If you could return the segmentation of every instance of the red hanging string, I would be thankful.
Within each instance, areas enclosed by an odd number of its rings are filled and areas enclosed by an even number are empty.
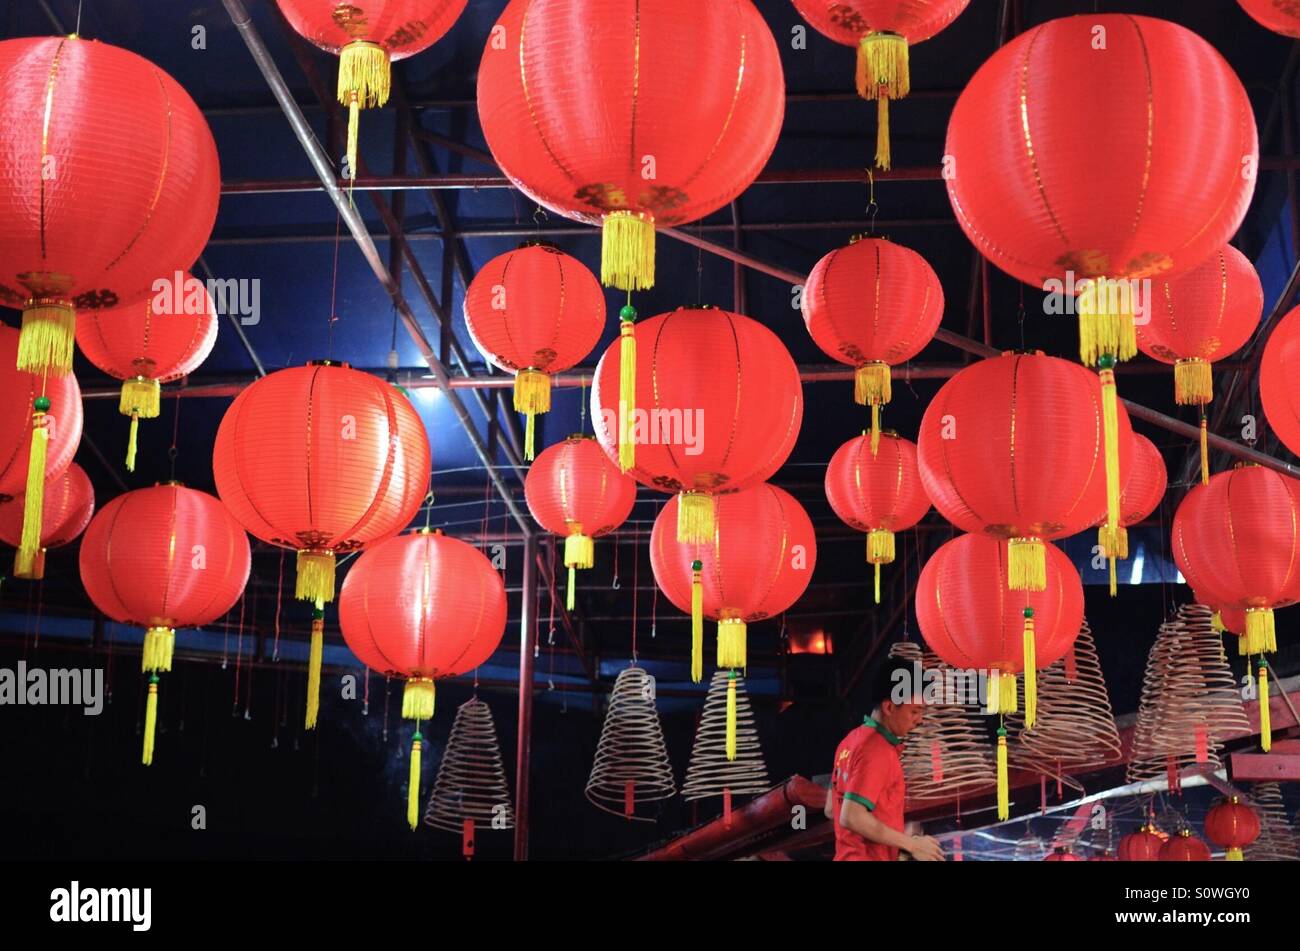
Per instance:
[[[274,637],[272,657],[273,661],[279,661],[279,645],[281,626],[281,611],[283,587],[283,571],[285,555],[285,550],[281,548],[280,553],[277,580],[276,606],[274,628]]]
[[[232,716],[237,711],[239,699],[239,692],[242,663],[242,644],[245,614],[248,593],[246,588],[240,600],[240,613],[237,632],[236,667],[235,673]]]

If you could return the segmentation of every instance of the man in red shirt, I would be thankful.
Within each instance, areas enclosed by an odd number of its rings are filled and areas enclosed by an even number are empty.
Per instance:
[[[892,659],[885,664],[875,682],[873,713],[845,737],[837,748],[825,813],[835,826],[835,861],[896,861],[900,851],[908,852],[915,861],[943,861],[944,855],[940,842],[929,836],[914,836],[904,833],[905,784],[899,750],[904,737],[920,723],[924,713],[920,684],[911,684],[916,675],[911,664]]]

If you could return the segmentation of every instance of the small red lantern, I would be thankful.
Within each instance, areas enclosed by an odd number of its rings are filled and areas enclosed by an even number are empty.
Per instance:
[[[872,409],[873,452],[878,439],[880,406],[891,401],[891,367],[912,359],[930,342],[942,319],[945,299],[939,279],[928,263],[917,253],[885,239],[860,236],[846,246],[823,256],[809,276],[802,297],[802,311],[808,331],[824,353],[836,360],[856,367],[855,400]]]
[[[565,537],[564,566],[569,569],[567,604],[569,611],[575,608],[575,570],[594,567],[594,539],[615,531],[629,516],[636,499],[636,484],[613,464],[592,437],[575,435],[544,450],[529,469],[525,479],[525,498],[532,517],[547,531]]]
[[[1294,384],[1295,367],[1300,365],[1300,307],[1296,307],[1280,320],[1266,343],[1259,368],[1261,404],[1268,423],[1276,437],[1294,454],[1300,455],[1300,388]]]
[[[939,512],[964,531],[984,533],[1011,541],[1008,580],[1013,590],[1044,590],[1044,540],[1073,535],[1105,519],[1110,525],[1120,522],[1119,472],[1131,469],[1132,433],[1126,409],[1118,405],[1116,416],[1119,452],[1113,479],[1109,477],[1110,460],[1104,446],[1103,421],[1107,408],[1095,376],[1076,364],[1044,354],[1007,354],[972,364],[945,382],[927,408],[918,437],[918,458],[923,485]]]
[[[1049,854],[1044,859],[1044,861],[1073,861],[1071,862],[1083,861],[1080,857],[1074,854],[1068,847],[1058,846]]]
[[[795,443],[802,420],[803,396],[797,367],[779,338],[766,327],[747,317],[719,309],[681,309],[636,323],[634,335],[614,340],[597,367],[591,397],[593,423],[599,444],[639,483],[659,491],[679,494],[677,540],[698,544],[713,538],[714,497],[757,485],[772,476],[786,460]],[[622,352],[629,338],[643,356],[630,389],[621,377]],[[634,444],[635,459],[627,459]],[[634,402],[624,396],[634,391]]]
[[[1210,841],[1226,850],[1226,861],[1243,861],[1243,849],[1251,844],[1259,837],[1261,829],[1260,818],[1250,806],[1242,802],[1239,797],[1232,796],[1210,809],[1205,818],[1205,832]]]
[[[1106,851],[1095,853],[1088,858],[1088,861],[1095,862],[1106,862],[1119,861],[1114,853],[1107,849]]]
[[[696,545],[675,540],[678,498],[671,499],[656,518],[651,537],[651,565],[658,587],[677,608],[692,615],[692,679],[698,683],[702,678],[703,617],[718,621],[717,666],[730,669],[746,667],[747,623],[771,617],[789,609],[808,588],[816,562],[816,541],[812,523],[801,505],[788,492],[767,483],[719,498],[715,530],[710,543]]]
[[[819,32],[838,43],[857,47],[856,88],[862,99],[878,101],[877,168],[889,169],[891,161],[888,114],[888,101],[904,98],[910,93],[909,47],[932,37],[950,24],[968,6],[968,0],[802,0],[794,0],[795,9]]]
[[[176,627],[197,627],[218,619],[234,605],[247,584],[252,560],[245,532],[216,497],[172,483],[126,493],[110,501],[90,522],[80,548],[80,573],[85,590],[98,609],[117,622],[146,628],[142,654],[142,671],[150,674],[142,762],[149,766],[153,757],[159,672],[171,671]]]
[[[19,496],[23,497],[23,525],[16,564],[26,572],[34,571],[42,547],[44,498],[47,484],[61,476],[71,463],[82,436],[83,410],[80,390],[74,375],[55,376],[34,374],[16,369],[20,332],[0,324],[0,393],[6,394],[0,409],[0,502],[7,502]]]
[[[1206,844],[1198,838],[1194,837],[1189,829],[1181,829],[1178,834],[1169,838],[1160,849],[1158,857],[1159,861],[1210,861],[1212,857],[1210,850]]]
[[[586,0],[511,0],[489,37],[478,72],[478,112],[489,148],[501,169],[527,197],[564,216],[603,227],[601,282],[630,292],[654,285],[654,229],[697,220],[728,204],[752,183],[773,153],[783,120],[785,93],[781,59],[769,27],[750,0],[703,4],[689,0],[657,0],[653,3],[591,3]]]
[[[449,31],[464,10],[467,0],[368,0],[363,4],[309,0],[276,0],[280,10],[293,29],[312,44],[340,58],[337,92],[338,103],[349,108],[347,151],[347,177],[356,179],[359,110],[385,105],[391,92],[391,63],[426,50]]]
[[[1128,471],[1120,474],[1124,486],[1120,502],[1120,525],[1112,533],[1104,522],[1099,529],[1099,543],[1108,557],[1110,568],[1110,592],[1113,597],[1117,592],[1116,560],[1129,558],[1127,528],[1139,523],[1151,515],[1161,503],[1167,487],[1167,471],[1161,453],[1150,440],[1135,431],[1132,435],[1131,465]],[[1113,548],[1108,550],[1107,545],[1113,542]]]
[[[389,539],[365,552],[348,571],[339,596],[339,624],[346,643],[363,664],[385,675],[405,678],[401,716],[417,721],[411,756],[407,819],[412,831],[417,827],[422,738],[418,724],[434,716],[435,680],[467,673],[484,663],[500,645],[507,618],[506,591],[500,575],[482,553],[465,542],[426,530]]]
[[[1288,37],[1300,38],[1300,7],[1285,0],[1237,0],[1246,13],[1259,24],[1272,31]]]
[[[582,361],[599,343],[604,324],[604,295],[598,281],[580,261],[543,242],[529,242],[517,249],[495,257],[480,269],[465,293],[464,314],[471,337],[483,357],[497,367],[515,374],[514,409],[526,415],[525,459],[534,459],[534,416],[550,411],[550,374],[566,370]]]
[[[1158,861],[1165,842],[1164,838],[1157,834],[1153,826],[1149,825],[1144,825],[1137,831],[1121,838],[1118,847],[1118,861]]]
[[[134,472],[139,418],[154,419],[160,415],[161,384],[185,377],[201,365],[213,349],[219,328],[214,302],[201,281],[181,271],[155,282],[156,293],[127,305],[80,313],[77,320],[76,342],[90,362],[110,376],[124,381],[118,411],[131,419],[126,464],[128,470]]]
[[[930,508],[930,500],[921,484],[915,444],[887,431],[879,448],[873,451],[872,442],[866,435],[848,441],[837,450],[829,463],[825,478],[825,489],[828,501],[837,516],[852,528],[867,533],[867,562],[874,566],[874,601],[880,604],[880,566],[895,561],[895,533],[911,528],[923,518]]]
[[[29,558],[22,552],[15,558],[14,575],[19,578],[38,580],[44,577],[45,556],[47,549],[61,547],[72,542],[85,530],[94,512],[94,491],[89,479],[80,466],[73,462],[60,476],[54,478],[45,486],[42,512],[40,546],[34,558]],[[0,541],[16,547],[20,547],[24,512],[24,501],[20,498],[0,504]]]
[[[5,76],[5,94],[0,103],[0,125],[6,136],[0,172],[0,303],[23,309],[23,336],[17,356],[20,368],[59,375],[71,371],[76,311],[109,307],[142,296],[157,275],[192,265],[210,236],[219,200],[220,174],[216,148],[204,117],[186,91],[158,67],[128,50],[74,36],[11,39],[0,42],[0,75]]]

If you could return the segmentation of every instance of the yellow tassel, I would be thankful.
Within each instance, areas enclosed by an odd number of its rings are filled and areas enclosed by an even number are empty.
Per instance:
[[[323,652],[323,631],[324,621],[323,602],[318,600],[313,611],[308,669],[308,678],[306,702],[305,729],[315,729],[318,718]]]
[[[1114,373],[1108,364],[1113,363],[1107,355],[1103,360],[1103,367],[1099,373],[1102,394],[1107,510],[1106,525],[1112,527],[1121,526],[1120,500],[1122,487],[1119,468],[1118,405]]]
[[[1008,551],[1008,585],[1011,590],[1020,591],[1042,591],[1046,589],[1046,557],[1044,543],[1041,539],[1030,537],[1017,537],[1009,540]]]
[[[348,103],[348,121],[346,143],[346,176],[351,182],[356,180],[359,146],[360,102],[354,93]]]
[[[1224,633],[1227,630],[1223,623],[1220,611],[1216,610],[1212,613],[1211,623],[1213,631],[1218,634]],[[1239,638],[1241,645],[1241,653],[1245,654],[1245,642],[1244,638]]]
[[[715,507],[713,497],[703,492],[687,491],[678,495],[677,542],[685,544],[695,544],[712,543],[714,536],[714,527]]]
[[[1002,676],[1000,671],[995,668],[989,672],[985,688],[985,713],[990,715],[998,714],[1001,698],[1001,692],[1000,688]]]
[[[619,463],[621,471],[626,472],[635,465],[635,424],[637,361],[637,350],[635,334],[635,309],[629,304],[622,308],[620,320],[620,380],[619,403]]]
[[[889,116],[889,101],[887,97],[882,96],[877,99],[877,122],[876,167],[885,170],[890,169],[892,159],[890,141]]]
[[[1271,750],[1271,716],[1269,696],[1268,665],[1264,658],[1260,656],[1258,670],[1258,694],[1261,747],[1263,751],[1267,753]]]
[[[692,565],[692,582],[691,605],[692,635],[691,674],[693,683],[700,683],[702,679],[703,661],[703,599],[702,562],[696,559]],[[722,635],[720,628],[719,639]]]
[[[727,669],[742,669],[746,667],[747,631],[746,623],[738,618],[722,618],[718,623],[718,639],[717,666]]]
[[[1098,365],[1101,357],[1108,355],[1121,362],[1134,357],[1137,351],[1134,318],[1133,287],[1129,281],[1098,278],[1086,282],[1079,296],[1077,309],[1080,321],[1080,353],[1082,362],[1089,367]]]
[[[627,291],[647,290],[653,288],[655,276],[655,229],[654,218],[647,214],[618,210],[609,213],[603,218],[601,280],[604,285]]]
[[[515,378],[514,389],[514,410],[526,415],[525,460],[534,460],[535,415],[549,412],[551,405],[551,381],[549,375],[539,370],[528,368],[518,372]]]
[[[1036,643],[1033,616],[1034,612],[1032,607],[1025,607],[1024,613],[1023,652],[1024,676],[1024,696],[1025,708],[1024,721],[1026,729],[1032,729],[1036,719],[1037,696],[1036,687]]]
[[[576,567],[570,566],[568,569],[566,595],[566,609],[571,612],[575,610],[576,600]]]
[[[434,716],[436,693],[435,683],[432,679],[420,677],[408,679],[403,689],[402,718],[420,721],[430,720]]]
[[[391,73],[388,55],[380,45],[367,41],[354,41],[341,49],[337,93],[338,102],[349,107],[349,118],[347,140],[347,170],[349,179],[356,179],[360,109],[386,105],[391,89]]]
[[[729,675],[727,688],[726,711],[726,725],[725,746],[726,758],[730,761],[735,761],[737,754],[737,709],[736,686],[736,674],[734,670]]]
[[[28,473],[23,505],[23,521],[19,547],[19,558],[24,564],[35,561],[42,548],[42,523],[49,430],[46,425],[46,413],[51,406],[48,397],[40,396],[34,402]]]
[[[881,604],[881,565],[878,563],[873,566],[874,604]]]
[[[161,387],[158,381],[140,376],[124,381],[120,392],[119,411],[122,415],[150,419],[159,417],[161,410]]]
[[[1005,714],[1017,712],[1018,706],[1017,682],[1015,674],[1004,672],[1000,679],[999,685],[1001,694],[999,704],[1000,713]]]
[[[997,734],[997,813],[999,821],[1009,819],[1009,792],[1008,759],[1006,731],[1005,727],[999,727]]]
[[[873,457],[878,451],[880,432],[880,407],[892,401],[892,386],[891,369],[887,363],[873,361],[857,368],[855,375],[855,401],[861,405],[871,406],[871,446]]]
[[[418,813],[421,765],[422,736],[418,729],[414,734],[410,760],[410,769],[408,785],[407,818],[409,828],[414,832],[418,826]]]
[[[1209,454],[1208,439],[1208,428],[1206,418],[1203,412],[1200,423],[1200,458],[1201,480],[1203,485],[1208,485],[1210,480]]]
[[[1116,558],[1112,557],[1108,559],[1109,569],[1109,594],[1112,598],[1117,596],[1117,563]]]
[[[41,580],[44,576],[46,549],[42,548],[33,553],[21,548],[16,553],[14,564],[14,576],[26,580]]]
[[[1226,849],[1225,860],[1230,861],[1244,861],[1244,855],[1241,849],[1233,847]]]
[[[147,766],[152,764],[154,751],[157,714],[158,676],[155,674],[150,677],[146,704],[142,756],[142,763]]]
[[[890,169],[891,159],[888,101],[906,97],[910,91],[909,49],[906,39],[900,35],[891,33],[874,33],[862,37],[859,43],[856,74],[856,84],[859,95],[868,100],[874,99],[878,101],[876,163],[879,168]]]
[[[130,418],[130,422],[127,451],[126,455],[125,464],[128,471],[133,473],[135,469],[137,454],[138,439],[139,417],[133,413]]]
[[[1128,559],[1128,535],[1126,527],[1122,526],[1112,529],[1109,525],[1104,523],[1098,530],[1098,543],[1103,553],[1109,561],[1109,592],[1112,597],[1117,596],[1117,560]]]
[[[571,568],[590,569],[594,564],[594,540],[578,531],[566,537],[564,549],[564,565]]]
[[[142,671],[148,673],[171,672],[174,652],[175,632],[173,628],[162,626],[151,626],[145,632],[142,651]]]
[[[891,563],[895,560],[895,537],[892,531],[885,529],[871,529],[868,533],[867,562],[875,565]]]
[[[335,554],[331,551],[302,550],[298,552],[295,595],[297,599],[315,602],[329,602],[334,600],[335,580]]]
[[[28,302],[23,311],[22,324],[18,348],[17,369],[37,374],[67,375],[72,369],[76,320],[74,306],[63,300],[37,299]]]
[[[1272,608],[1249,608],[1246,612],[1246,627],[1245,634],[1247,654],[1257,654],[1270,653],[1276,650],[1276,640],[1274,614]]]
[[[1201,358],[1180,359],[1175,363],[1174,374],[1176,404],[1181,405],[1203,405],[1210,402],[1213,396],[1212,367],[1209,362]]]

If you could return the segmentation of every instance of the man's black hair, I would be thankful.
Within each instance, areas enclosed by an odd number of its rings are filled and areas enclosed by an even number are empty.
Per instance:
[[[895,700],[895,690],[905,691],[910,688],[919,697],[923,686],[917,679],[917,669],[909,659],[887,657],[878,663],[871,678],[868,682],[870,687],[866,713],[872,711],[885,700]]]

